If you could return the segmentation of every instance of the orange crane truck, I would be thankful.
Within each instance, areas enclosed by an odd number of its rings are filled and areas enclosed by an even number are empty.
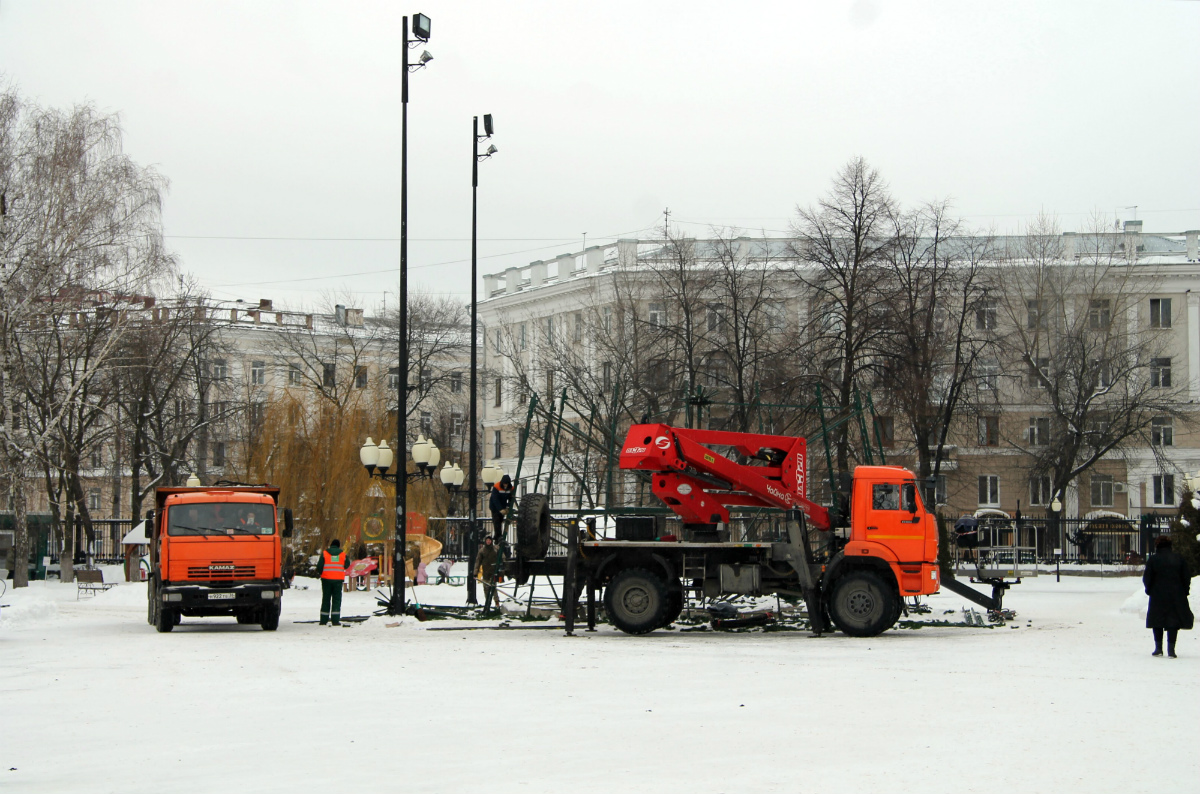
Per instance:
[[[293,522],[291,510],[278,511],[279,488],[268,486],[218,485],[213,487],[161,487],[156,489],[156,508],[147,518],[147,536],[150,541],[150,572],[148,584],[148,622],[160,632],[169,632],[183,617],[235,616],[238,623],[259,624],[266,631],[275,631],[279,623],[283,585],[281,539],[292,536]]]
[[[705,596],[782,594],[804,599],[813,633],[822,633],[830,624],[851,636],[875,636],[896,624],[904,608],[904,598],[934,594],[942,585],[989,609],[1000,609],[1006,582],[993,579],[991,597],[957,581],[943,581],[938,563],[937,519],[923,503],[914,473],[898,466],[866,465],[854,469],[847,505],[836,511],[810,501],[806,490],[807,454],[805,438],[679,428],[663,424],[641,424],[631,427],[619,457],[620,468],[648,474],[653,493],[682,520],[682,532],[667,534],[660,519],[645,515],[616,516],[616,539],[583,538],[569,549],[567,592],[569,626],[573,625],[575,584],[583,577],[589,589],[604,587],[604,606],[610,621],[623,631],[639,635],[671,624],[681,613],[686,590]],[[767,508],[774,514],[776,533],[757,532],[757,537],[729,537],[730,509]]]

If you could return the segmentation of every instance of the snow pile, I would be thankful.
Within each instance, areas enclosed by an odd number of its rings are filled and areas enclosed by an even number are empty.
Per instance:
[[[1143,588],[1139,588],[1126,599],[1119,608],[1119,612],[1139,615],[1144,617],[1148,608],[1148,597]]]
[[[23,599],[13,603],[6,599],[7,606],[0,612],[0,629],[7,628],[22,628],[56,619],[59,615],[57,602],[43,599]]]

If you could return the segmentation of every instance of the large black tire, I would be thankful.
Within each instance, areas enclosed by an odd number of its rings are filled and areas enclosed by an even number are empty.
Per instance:
[[[894,624],[899,596],[893,588],[887,586],[878,575],[870,571],[861,570],[848,573],[836,583],[829,606],[831,619],[840,630],[849,635],[863,637],[877,636]]]
[[[275,605],[263,608],[260,626],[266,631],[276,631],[279,625],[281,610],[281,604],[277,599]]]
[[[170,632],[176,624],[175,614],[175,610],[164,608],[160,606],[157,611],[155,627],[157,631],[161,633]]]
[[[684,595],[682,585],[677,585],[669,589],[668,598],[668,605],[662,627],[667,627],[676,621],[682,613],[684,605]]]
[[[517,519],[517,554],[526,559],[543,559],[548,549],[550,541],[550,522],[549,499],[546,494],[532,493],[521,497],[518,508]]]
[[[239,611],[235,615],[237,623],[245,625],[257,623],[259,622],[258,616],[248,611]]]
[[[629,568],[619,572],[605,588],[604,605],[610,621],[619,629],[630,634],[645,634],[667,625],[666,619],[671,602],[671,596],[666,583],[659,577],[642,568]]]

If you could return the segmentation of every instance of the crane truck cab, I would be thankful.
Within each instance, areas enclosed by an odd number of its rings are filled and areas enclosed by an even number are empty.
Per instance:
[[[280,489],[268,486],[232,486],[228,487],[165,487],[156,489],[156,509],[147,521],[150,544],[150,574],[148,584],[148,622],[160,632],[168,632],[185,616],[235,616],[239,623],[256,623],[269,632],[278,628],[283,587],[281,538],[292,536],[292,511],[277,509]]]

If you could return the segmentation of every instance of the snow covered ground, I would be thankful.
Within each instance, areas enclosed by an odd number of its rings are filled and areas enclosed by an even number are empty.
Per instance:
[[[170,634],[158,634],[145,621],[145,586],[126,583],[88,601],[75,602],[75,586],[40,582],[5,595],[0,625],[0,789],[16,792],[249,792],[490,790],[497,792],[1089,792],[1183,791],[1194,785],[1200,766],[1196,729],[1200,706],[1200,643],[1195,632],[1181,633],[1178,661],[1152,657],[1139,579],[1043,576],[1014,587],[1005,601],[1020,617],[1004,628],[927,627],[861,640],[838,634],[816,639],[799,632],[723,634],[672,630],[631,638],[606,627],[570,638],[558,630],[430,631],[480,623],[373,619],[348,629],[292,623],[318,617],[319,588],[286,591],[279,632],[270,633],[226,619],[187,619]],[[427,603],[462,603],[463,587],[424,586],[417,593]],[[945,593],[930,600],[933,619],[959,620],[960,598]],[[370,614],[373,598],[355,592],[344,599],[343,614]]]

